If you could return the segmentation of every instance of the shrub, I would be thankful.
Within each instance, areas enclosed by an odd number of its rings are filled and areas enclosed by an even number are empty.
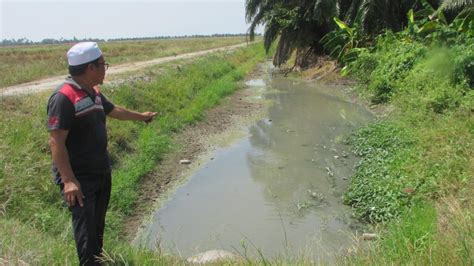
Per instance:
[[[369,56],[365,51],[361,53],[356,61],[348,65],[349,72],[355,74],[355,76],[368,85],[367,90],[373,95],[371,99],[373,103],[379,103],[388,102],[399,87],[398,82],[408,75],[417,61],[425,56],[427,52],[427,48],[423,45],[419,43],[397,38],[395,34],[388,32],[378,38],[374,49]]]

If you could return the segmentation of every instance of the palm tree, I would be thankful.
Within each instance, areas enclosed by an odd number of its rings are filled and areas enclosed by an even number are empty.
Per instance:
[[[332,17],[338,15],[338,1],[328,0],[246,0],[246,20],[251,23],[249,29],[249,34],[252,41],[255,29],[259,25],[265,25],[264,32],[264,46],[267,52],[270,48],[271,44],[279,37],[273,64],[279,66],[286,62],[293,51],[297,50],[297,61],[295,65],[304,66],[312,56],[323,51],[322,47],[319,43],[319,39],[332,29]]]

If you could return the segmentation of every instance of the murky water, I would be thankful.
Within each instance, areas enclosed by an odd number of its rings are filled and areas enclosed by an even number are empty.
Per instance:
[[[274,105],[269,109],[268,116],[249,127],[249,136],[236,142],[232,146],[215,151],[211,160],[193,174],[187,183],[177,189],[170,199],[155,214],[146,232],[146,245],[154,249],[158,244],[166,251],[185,257],[211,249],[224,249],[256,257],[258,247],[266,258],[304,256],[322,260],[331,260],[335,254],[339,254],[351,245],[351,237],[358,225],[350,217],[350,209],[342,203],[342,196],[348,184],[356,159],[341,142],[353,130],[369,122],[372,118],[371,114],[361,107],[345,101],[337,89],[306,84],[281,78],[268,78],[250,81],[246,84],[255,88],[266,87],[267,92],[263,97],[275,101]]]

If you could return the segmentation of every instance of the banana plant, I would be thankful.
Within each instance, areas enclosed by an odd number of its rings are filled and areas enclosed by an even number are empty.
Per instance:
[[[363,39],[362,31],[361,31],[359,20],[357,19],[352,28],[343,21],[336,17],[332,18],[338,27],[334,30],[325,35],[320,41],[320,42],[327,51],[329,51],[330,56],[337,58],[339,62],[344,64],[356,59],[358,50],[354,50],[359,46]]]

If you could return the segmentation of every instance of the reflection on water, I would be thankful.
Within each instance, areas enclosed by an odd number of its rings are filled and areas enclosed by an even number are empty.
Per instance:
[[[342,204],[342,196],[352,172],[355,159],[341,142],[349,132],[369,122],[371,115],[362,108],[343,100],[333,88],[311,86],[285,79],[248,82],[247,86],[265,86],[273,92],[264,95],[276,103],[270,108],[268,116],[249,128],[250,136],[239,141],[230,147],[215,152],[214,159],[195,172],[186,184],[176,190],[175,194],[156,212],[147,232],[147,245],[154,249],[158,244],[166,250],[184,257],[211,249],[237,250],[242,253],[247,249],[249,256],[257,254],[254,247],[258,247],[266,257],[305,255],[320,259],[327,260],[349,246],[355,223],[350,218],[348,207]]]

